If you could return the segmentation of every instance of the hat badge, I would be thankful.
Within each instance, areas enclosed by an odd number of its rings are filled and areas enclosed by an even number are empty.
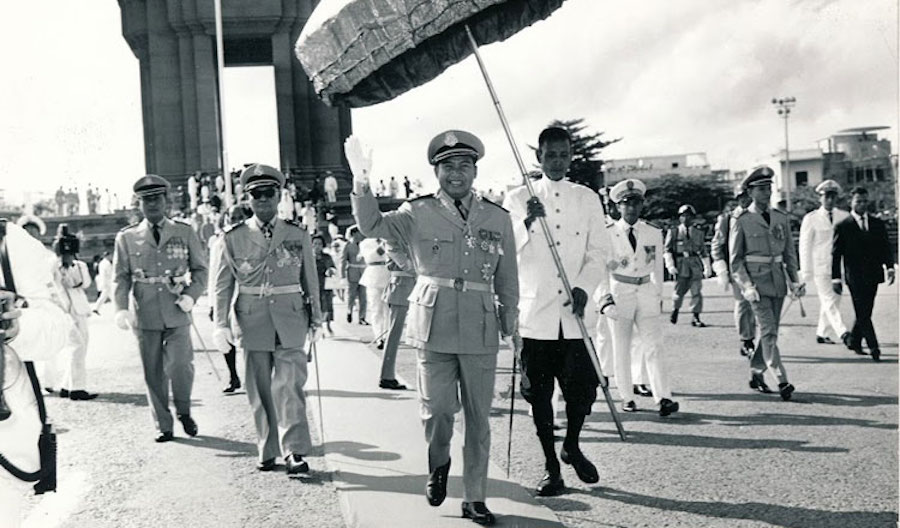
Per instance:
[[[451,147],[459,143],[457,136],[453,132],[449,132],[445,134],[443,142],[445,146]]]
[[[260,167],[262,166],[257,164],[255,168],[254,169],[253,174],[256,176],[260,176],[264,174],[262,168]]]
[[[634,187],[634,181],[632,180],[628,180],[626,183],[626,185],[627,189],[632,190]]]

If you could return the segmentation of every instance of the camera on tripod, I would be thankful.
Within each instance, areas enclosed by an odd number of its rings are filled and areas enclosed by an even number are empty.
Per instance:
[[[78,237],[70,232],[67,224],[64,223],[59,225],[56,238],[53,244],[55,250],[58,255],[76,255],[80,249],[80,241]]]

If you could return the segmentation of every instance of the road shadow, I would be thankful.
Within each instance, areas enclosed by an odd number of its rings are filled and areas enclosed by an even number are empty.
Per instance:
[[[184,438],[176,437],[174,441],[197,447],[220,451],[223,453],[218,453],[214,456],[221,457],[233,458],[246,457],[256,457],[256,445],[248,442],[242,442],[220,437],[199,435],[192,438]]]
[[[840,364],[874,363],[869,355],[854,355],[839,357],[803,356],[783,356],[783,363],[790,363],[823,364],[828,363]],[[882,354],[881,359],[881,363],[898,363],[897,355],[888,355]]]
[[[676,511],[714,518],[755,521],[786,528],[816,528],[883,527],[896,526],[897,514],[893,512],[863,511],[834,511],[756,502],[745,502],[741,503],[688,501],[651,496],[609,488],[599,487],[588,492],[593,496],[626,504],[652,508],[669,512]]]
[[[391,461],[400,459],[401,455],[397,453],[388,451],[378,450],[378,446],[358,442],[348,441],[335,441],[331,442],[326,442],[323,447],[324,452],[338,454],[352,458],[369,461]]]
[[[853,407],[872,407],[884,405],[890,405],[897,406],[899,397],[895,396],[862,395],[806,392],[796,391],[789,402],[798,403],[815,403],[825,405]],[[765,395],[749,391],[745,393],[726,393],[722,394],[700,393],[679,393],[679,396],[699,400],[728,401],[759,401],[768,397],[777,398],[777,394]]]
[[[324,389],[319,392],[323,398],[333,397],[338,398],[351,398],[374,399],[379,399],[396,401],[412,399],[412,395],[416,392],[412,390],[401,391],[379,392],[365,392],[351,391],[332,389]],[[310,391],[308,395],[312,396],[316,394]]]
[[[660,418],[654,410],[628,414],[627,422],[659,422],[663,421],[668,425],[679,426],[688,425],[692,426],[701,425],[722,425],[729,427],[777,426],[794,427],[823,427],[848,426],[891,430],[896,428],[896,424],[866,419],[799,414],[779,413],[764,413],[744,415],[725,415],[708,413],[686,412],[681,412],[666,418]],[[612,423],[611,417],[598,413],[597,418],[586,421],[586,423],[596,422],[600,423],[605,422]]]
[[[766,449],[784,450],[798,452],[825,453],[847,453],[850,449],[839,447],[810,445],[807,441],[761,438],[744,438],[722,437],[699,435],[688,435],[681,433],[674,434],[657,432],[635,431],[628,431],[628,442],[634,444],[687,447],[706,449],[744,450],[749,449],[759,450]],[[583,443],[620,442],[619,438],[615,436],[580,438]]]
[[[103,393],[99,393],[98,397],[97,397],[94,402],[130,405],[141,407],[147,407],[148,405],[147,398],[145,393],[128,393],[107,392]]]

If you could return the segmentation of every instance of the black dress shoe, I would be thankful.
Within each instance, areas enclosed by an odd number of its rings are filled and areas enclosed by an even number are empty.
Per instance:
[[[66,389],[60,389],[59,392],[59,396],[62,398],[68,398],[70,394],[70,392]]]
[[[272,459],[267,459],[257,463],[256,468],[258,471],[265,472],[269,472],[274,470],[276,466],[275,459],[271,458]]]
[[[302,473],[307,473],[309,469],[308,463],[298,454],[291,454],[285,458],[286,468],[286,474],[291,475]]]
[[[794,385],[784,382],[786,383],[779,383],[779,392],[782,400],[786,401],[790,399],[795,389]]]
[[[871,354],[873,361],[878,362],[880,362],[880,355],[881,357],[880,349],[871,349]]]
[[[560,453],[561,460],[565,463],[573,466],[580,480],[586,483],[592,484],[599,481],[599,477],[598,472],[594,464],[589,461],[577,447],[570,450],[563,446]]]
[[[671,415],[679,410],[679,404],[667,398],[663,398],[660,403],[659,415],[663,417]]]
[[[636,412],[637,408],[636,404],[633,400],[631,401],[625,402],[623,405],[623,411],[626,412]]]
[[[844,332],[841,336],[841,340],[847,349],[853,350],[854,348],[853,344],[852,335],[850,332]]]
[[[69,398],[72,400],[81,401],[92,400],[98,397],[98,393],[90,393],[86,391],[82,390],[77,390],[69,392]]]
[[[861,345],[859,344],[852,344],[854,345],[850,348],[855,354],[860,355],[866,355],[866,354],[863,350]]]
[[[448,477],[451,461],[450,459],[446,464],[437,468],[432,471],[426,484],[425,494],[428,501],[431,506],[438,506],[442,504],[446,497]]]
[[[538,484],[536,488],[536,495],[544,497],[555,496],[563,493],[565,489],[565,485],[560,473],[547,472]]]
[[[469,519],[480,525],[493,525],[496,521],[495,517],[486,506],[484,502],[462,502],[462,517]]]
[[[379,387],[383,389],[396,390],[407,390],[407,386],[399,383],[396,379],[381,379],[379,383]]]
[[[232,393],[241,388],[241,383],[239,379],[232,379],[227,387],[224,388],[222,392],[225,393]]]
[[[379,350],[383,350],[385,345],[385,342],[382,338],[381,340],[378,340],[376,344],[376,348]]]
[[[694,317],[694,318],[691,323],[692,326],[695,327],[701,328],[705,328],[707,325],[698,318],[700,317]]]
[[[757,375],[753,374],[749,383],[749,387],[762,393],[771,393],[771,390],[764,381],[761,375]]]
[[[195,421],[190,417],[192,416],[185,414],[181,414],[183,415],[178,415],[178,419],[182,424],[185,432],[188,436],[193,437],[198,434],[198,427]]]
[[[347,322],[350,323],[352,322],[352,314],[350,313],[348,313],[346,317]]]
[[[155,438],[155,442],[160,443],[172,441],[175,437],[171,431],[166,431],[158,434]]]
[[[828,337],[826,335],[825,337],[821,336],[816,336],[816,340],[817,344],[835,344],[835,342]]]
[[[44,390],[49,394],[51,394],[55,392],[55,389],[51,387],[44,387]]]
[[[673,310],[670,316],[670,322],[673,324],[677,324],[678,317],[679,313],[678,310]]]
[[[361,317],[358,324],[361,325],[366,326],[370,326],[370,323],[366,320],[362,318]]]
[[[645,397],[652,397],[653,395],[652,391],[644,384],[637,384],[639,385],[634,385],[633,390],[634,394],[639,395]]]

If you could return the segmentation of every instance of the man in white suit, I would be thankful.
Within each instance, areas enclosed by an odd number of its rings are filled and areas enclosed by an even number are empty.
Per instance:
[[[820,306],[816,338],[818,344],[833,344],[838,337],[849,348],[850,335],[840,313],[839,306],[841,296],[833,291],[831,278],[832,270],[832,249],[834,226],[846,218],[849,213],[835,207],[841,188],[839,184],[833,180],[825,180],[816,187],[816,191],[819,195],[821,207],[805,215],[801,224],[799,245],[800,253],[801,282],[815,283],[820,302]]]
[[[523,339],[521,355],[522,375],[521,388],[523,396],[531,405],[534,421],[545,458],[546,474],[536,488],[540,496],[557,495],[565,489],[554,445],[552,400],[555,378],[559,382],[566,404],[567,430],[560,456],[564,462],[573,466],[579,478],[585,483],[596,483],[600,479],[596,468],[582,453],[578,444],[581,429],[595,399],[598,380],[580,332],[576,318],[583,318],[590,293],[608,280],[604,257],[609,245],[603,209],[598,195],[589,188],[564,179],[572,160],[571,138],[565,129],[550,126],[539,135],[537,155],[544,176],[533,184],[536,197],[531,198],[525,186],[511,190],[504,203],[511,215],[519,265],[519,333]],[[539,225],[534,222],[540,216],[545,217],[570,284],[574,303],[570,303]],[[592,320],[596,315],[593,309],[586,312]],[[591,328],[595,321],[585,321],[585,326]]]

